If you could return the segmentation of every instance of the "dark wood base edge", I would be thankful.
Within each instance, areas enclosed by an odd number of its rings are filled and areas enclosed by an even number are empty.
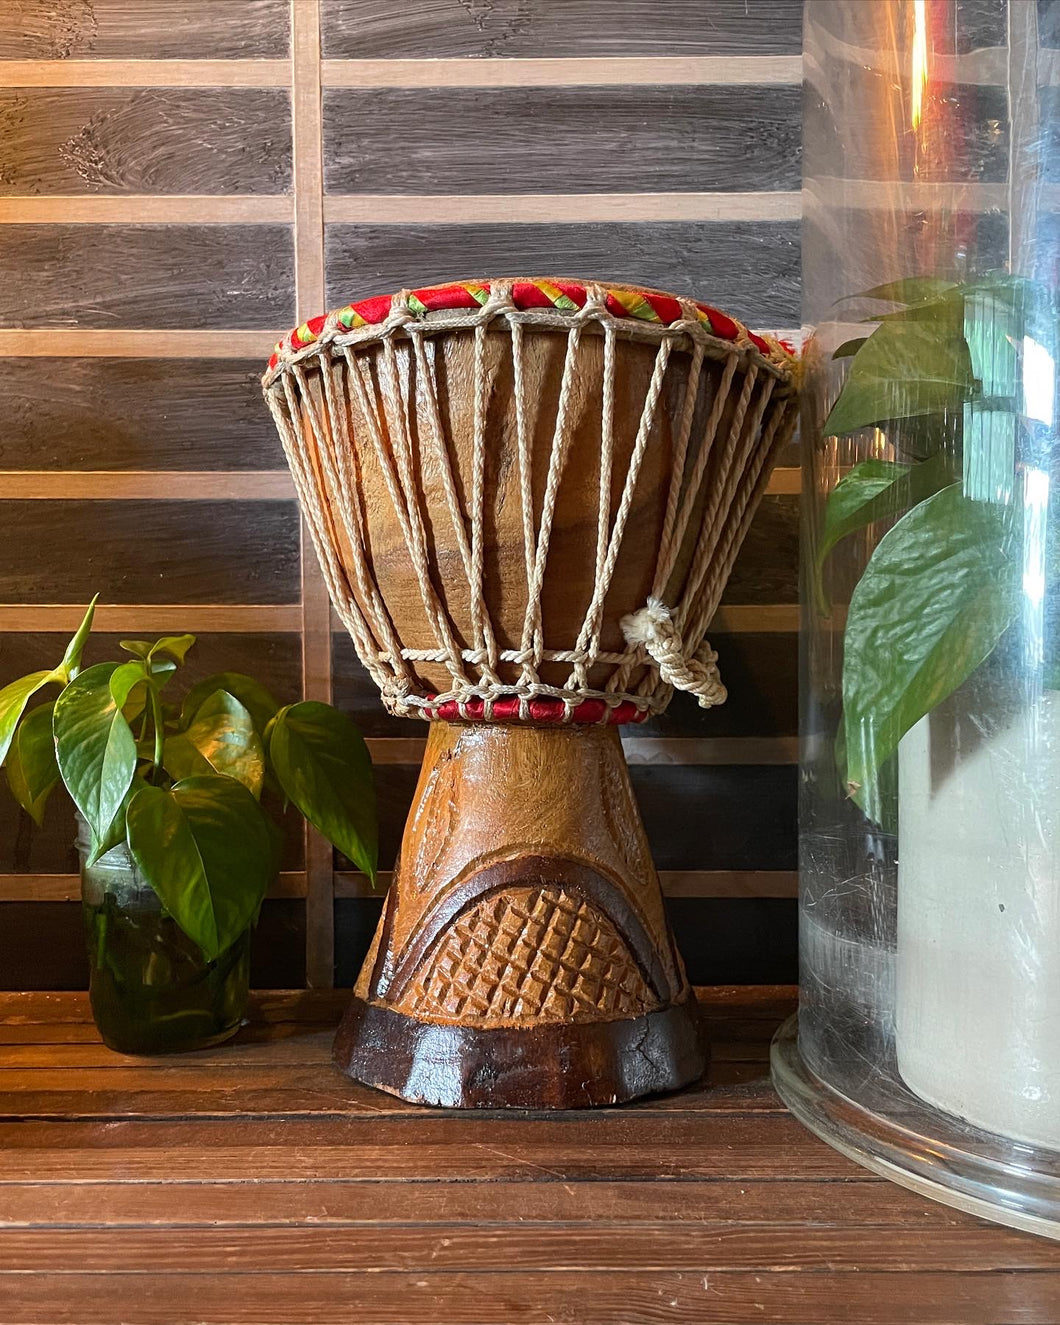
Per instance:
[[[644,1095],[675,1090],[699,1079],[706,1071],[709,1056],[694,995],[639,1018],[591,1023],[550,1023],[524,1028],[481,1029],[453,1024],[424,1023],[397,1011],[353,998],[336,1036],[333,1057],[338,1068],[355,1080],[413,1102],[455,1108],[572,1109],[619,1104]]]

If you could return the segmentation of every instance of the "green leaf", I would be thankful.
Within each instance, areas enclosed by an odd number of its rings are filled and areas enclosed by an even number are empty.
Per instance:
[[[887,421],[958,409],[973,395],[974,380],[967,346],[960,332],[949,333],[929,322],[882,323],[852,359],[846,381],[821,431],[826,435],[840,435]]]
[[[844,342],[832,353],[832,359],[835,360],[846,357],[850,357],[858,353],[868,339],[868,336],[854,338]]]
[[[132,688],[145,675],[141,661],[119,665],[111,663],[98,664],[79,674],[64,690],[55,703],[54,726],[58,764],[65,784],[75,804],[91,828],[94,844],[91,860],[98,858],[98,851],[122,805],[136,769],[137,755],[133,734],[121,711]]]
[[[49,796],[59,778],[52,733],[52,702],[33,709],[19,724],[5,764],[10,790],[18,803],[38,825],[42,825],[44,810]]]
[[[180,726],[184,729],[190,724],[203,702],[218,690],[223,690],[237,699],[250,713],[257,731],[262,734],[269,722],[279,709],[278,703],[264,686],[251,677],[238,672],[222,672],[209,677],[198,683],[189,690],[182,706]]]
[[[179,663],[183,663],[189,650],[196,642],[197,637],[191,633],[173,636],[165,636],[156,641],[149,649],[148,657],[153,658],[162,652],[168,654]]]
[[[151,648],[150,642],[141,640],[121,640],[119,643],[120,648],[138,658],[146,660],[150,654]]]
[[[235,942],[254,919],[272,877],[273,852],[265,818],[253,795],[233,778],[211,775],[185,779],[169,790],[146,786],[133,798],[127,814],[129,847],[140,871],[184,932],[199,946],[207,960],[214,960]]]
[[[0,765],[5,761],[16,728],[30,698],[46,684],[54,679],[53,671],[39,671],[18,679],[0,690]]]
[[[374,881],[377,867],[377,831],[375,789],[369,752],[358,729],[346,715],[325,703],[306,701],[283,708],[276,716],[269,739],[269,758],[285,793],[306,819]]]
[[[170,737],[165,741],[164,768],[176,780],[199,774],[214,773],[235,778],[244,784],[255,797],[260,797],[265,773],[264,747],[247,708],[228,692],[218,689],[202,703],[186,731]]]
[[[55,678],[65,685],[79,673],[84,646],[91,631],[95,609],[99,595],[94,595],[78,628],[68,644],[62,661],[55,673]]]
[[[913,467],[873,458],[862,462],[841,478],[829,495],[815,561],[815,574],[820,610],[827,613],[828,605],[822,582],[824,564],[830,552],[841,539],[882,519],[892,518],[954,480],[954,460],[943,451]]]
[[[966,680],[990,654],[1017,614],[1020,558],[1004,508],[967,500],[956,483],[917,504],[879,542],[851,598],[844,640],[843,696],[848,788],[869,817],[881,821],[880,771],[907,731]]]
[[[933,276],[902,278],[873,287],[849,298],[869,298],[882,301],[909,304],[936,299],[948,291],[956,289],[958,284],[949,280]]]
[[[120,807],[103,839],[97,843],[93,838],[93,859],[97,860],[116,846],[127,841],[127,812],[133,798],[141,789],[149,785],[143,776],[138,771],[134,776]]]

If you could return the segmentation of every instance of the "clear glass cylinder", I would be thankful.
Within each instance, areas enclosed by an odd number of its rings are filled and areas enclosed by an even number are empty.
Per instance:
[[[1057,360],[1060,355],[1060,22],[1055,7],[1022,0],[806,0],[805,17],[804,313],[809,332],[803,417],[804,491],[800,898],[801,996],[799,1016],[774,1045],[774,1075],[785,1101],[817,1133],[862,1162],[944,1202],[1060,1237],[1060,443],[1057,431]]]
[[[124,844],[112,848],[91,865],[86,863],[91,841],[88,825],[79,815],[77,845],[81,863],[82,910],[90,973],[90,1002],[96,1026],[108,1047],[127,1054],[178,1052],[208,1047],[229,1039],[240,1027],[248,998],[251,930],[247,930],[215,960],[207,961],[199,948],[164,909],[156,893],[142,877]]]

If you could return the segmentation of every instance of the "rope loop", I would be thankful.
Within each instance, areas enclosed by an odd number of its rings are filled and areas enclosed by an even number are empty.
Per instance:
[[[656,597],[649,597],[645,607],[621,620],[622,633],[631,645],[642,645],[658,667],[661,680],[679,690],[695,694],[701,707],[707,708],[724,703],[728,692],[721,681],[717,665],[717,656],[706,641],[690,656],[686,654],[684,643],[669,607]]]

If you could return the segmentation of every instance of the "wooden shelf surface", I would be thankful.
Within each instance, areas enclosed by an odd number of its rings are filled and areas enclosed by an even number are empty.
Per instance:
[[[313,1325],[353,1320],[360,1325],[624,1325],[758,1321],[795,1325],[1060,1321],[1060,1247],[1038,1237],[998,1228],[922,1199],[859,1169],[808,1134],[786,1112],[768,1084],[767,1044],[796,997],[790,988],[730,988],[699,991],[715,1046],[710,1078],[692,1090],[618,1109],[556,1114],[479,1114],[418,1108],[347,1082],[328,1062],[332,1030],[347,995],[331,991],[261,994],[254,997],[251,1021],[235,1042],[214,1050],[153,1060],[113,1054],[99,1043],[83,993],[0,994],[0,1320],[5,1325],[184,1325]]]

